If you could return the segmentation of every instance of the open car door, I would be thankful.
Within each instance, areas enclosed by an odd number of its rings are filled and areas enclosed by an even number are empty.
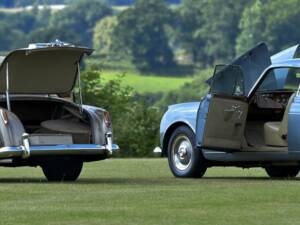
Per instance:
[[[244,130],[248,108],[246,97],[247,96],[261,74],[271,63],[269,51],[265,43],[261,43],[240,56],[227,66],[216,67],[214,76],[207,81],[211,87],[211,93],[205,99],[200,106],[198,112],[196,138],[197,136],[197,146],[210,149],[235,150],[240,150],[242,143]]]
[[[225,150],[239,150],[241,149],[248,108],[245,89],[243,72],[240,66],[232,65],[225,66],[217,66],[213,78],[210,92],[211,96],[203,134],[202,147],[204,148],[216,150],[220,149]]]

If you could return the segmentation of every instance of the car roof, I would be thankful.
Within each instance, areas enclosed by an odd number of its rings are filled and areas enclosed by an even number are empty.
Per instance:
[[[270,67],[293,67],[300,68],[300,58],[297,58],[293,59],[289,59],[280,61],[276,61],[278,62],[272,64]]]

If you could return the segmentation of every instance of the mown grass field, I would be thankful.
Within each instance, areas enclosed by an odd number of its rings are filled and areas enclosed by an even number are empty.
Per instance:
[[[273,224],[283,225],[300,224],[300,179],[290,180],[270,180],[261,169],[244,170],[233,168],[217,168],[209,169],[207,175],[202,179],[177,179],[172,176],[169,170],[165,159],[111,159],[106,161],[87,164],[78,182],[74,183],[46,183],[40,170],[35,168],[1,168],[0,183],[0,224],[8,225],[13,224],[31,225],[40,224],[64,224],[69,225],[90,224],[123,225],[129,224],[144,225],[155,225],[159,224],[173,225],[226,224],[230,225],[253,224],[260,224],[264,225]]]

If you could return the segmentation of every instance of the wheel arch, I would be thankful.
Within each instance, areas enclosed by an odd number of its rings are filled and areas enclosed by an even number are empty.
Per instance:
[[[191,125],[183,121],[177,121],[168,127],[165,133],[162,144],[162,156],[167,156],[168,154],[168,150],[167,152],[168,146],[168,144],[172,134],[174,131],[176,129],[181,126],[185,126],[192,130],[195,135],[195,132]]]

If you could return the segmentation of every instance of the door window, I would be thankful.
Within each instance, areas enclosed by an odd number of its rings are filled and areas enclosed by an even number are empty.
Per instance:
[[[244,84],[244,77],[243,72],[240,66],[232,65],[219,65],[215,67],[215,70],[211,87],[211,91],[209,91],[213,94],[216,94],[232,96],[243,96],[245,95]]]
[[[300,69],[298,68],[277,68],[270,70],[266,75],[263,81],[258,89],[259,92],[266,92],[285,91],[291,91],[295,92],[298,88],[300,83]]]

